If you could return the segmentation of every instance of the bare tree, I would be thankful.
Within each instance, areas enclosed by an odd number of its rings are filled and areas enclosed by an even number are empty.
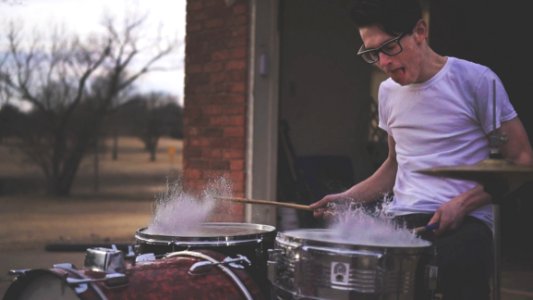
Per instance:
[[[45,176],[47,193],[56,195],[65,196],[69,194],[78,168],[87,151],[93,147],[100,133],[101,126],[105,118],[118,104],[127,90],[142,76],[157,69],[156,63],[164,57],[173,53],[177,45],[176,41],[164,43],[160,40],[145,48],[140,42],[144,22],[146,18],[126,18],[122,26],[117,26],[112,17],[106,17],[104,23],[105,33],[93,36],[84,42],[77,36],[68,36],[59,31],[52,35],[50,39],[44,39],[42,34],[34,34],[31,40],[23,38],[21,27],[11,26],[7,34],[7,47],[0,58],[0,89],[4,97],[12,97],[31,104],[32,111],[25,128],[18,128],[18,142],[14,145],[32,162],[39,166]],[[139,58],[147,53],[148,57],[141,62]]]
[[[176,138],[182,138],[182,133],[183,109],[178,103],[177,97],[170,94],[159,92],[154,92],[150,93],[141,93],[132,95],[124,106],[120,108],[117,114],[117,120],[120,120],[126,131],[142,140],[146,149],[150,154],[150,160],[155,162],[157,153],[159,139],[163,136],[170,136]]]

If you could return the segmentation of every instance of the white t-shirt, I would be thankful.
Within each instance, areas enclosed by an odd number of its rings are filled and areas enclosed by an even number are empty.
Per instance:
[[[499,78],[487,67],[450,56],[443,68],[429,80],[423,83],[401,86],[389,78],[380,85],[379,94],[379,126],[395,139],[398,170],[393,191],[394,197],[387,211],[395,215],[402,215],[412,213],[433,213],[444,203],[475,186],[475,182],[424,175],[414,171],[441,166],[472,165],[488,158],[489,154],[488,134],[494,130],[493,93],[493,82],[496,82],[496,128],[500,127],[501,122],[514,119],[517,115]],[[492,210],[490,205],[486,205],[469,214],[492,225]]]

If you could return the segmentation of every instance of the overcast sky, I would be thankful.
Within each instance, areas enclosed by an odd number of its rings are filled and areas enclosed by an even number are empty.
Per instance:
[[[145,91],[156,90],[162,90],[178,95],[181,102],[183,93],[183,66],[186,0],[0,0],[0,19],[4,26],[9,19],[22,20],[26,28],[31,28],[35,26],[40,29],[49,27],[56,22],[58,26],[64,24],[69,31],[84,34],[95,32],[102,29],[101,21],[105,12],[119,17],[129,10],[148,14],[147,26],[162,26],[163,32],[169,40],[177,35],[180,42],[178,54],[166,59],[165,64],[178,67],[178,69],[171,71],[149,73],[146,77],[137,83],[140,89]]]

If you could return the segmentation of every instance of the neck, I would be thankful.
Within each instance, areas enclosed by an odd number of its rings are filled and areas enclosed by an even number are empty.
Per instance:
[[[438,54],[428,47],[427,49],[427,53],[424,57],[424,62],[422,66],[421,74],[419,82],[425,82],[431,78],[441,70],[447,61],[447,57]]]

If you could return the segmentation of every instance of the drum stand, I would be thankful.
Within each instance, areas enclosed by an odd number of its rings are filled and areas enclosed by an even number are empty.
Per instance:
[[[500,203],[507,201],[515,196],[520,186],[533,179],[533,167],[529,166],[520,166],[504,160],[500,151],[500,147],[507,142],[507,136],[503,133],[499,131],[496,125],[496,84],[493,80],[493,130],[489,135],[489,159],[484,160],[474,165],[465,165],[441,167],[419,170],[417,172],[428,175],[446,177],[465,180],[475,181],[483,185],[487,193],[491,195],[492,199],[493,219],[493,259],[492,300],[500,300],[500,284],[501,248]]]
[[[493,266],[492,289],[492,300],[500,300],[500,281],[501,277],[500,273],[501,255],[501,247],[500,240],[501,236],[500,219],[500,208],[499,204],[495,203],[492,205],[493,213]]]
[[[491,191],[490,188],[488,192],[493,198],[492,208],[493,214],[493,273],[492,282],[492,300],[500,300],[501,296],[500,288],[501,284],[501,223],[500,204],[504,201],[509,201],[516,196],[525,182],[524,182],[518,187],[514,189],[510,189],[509,186],[510,182],[507,182],[506,188],[497,192]],[[493,186],[501,183],[505,181],[505,178],[501,177],[500,178],[491,180],[487,182],[486,186],[492,183]]]

